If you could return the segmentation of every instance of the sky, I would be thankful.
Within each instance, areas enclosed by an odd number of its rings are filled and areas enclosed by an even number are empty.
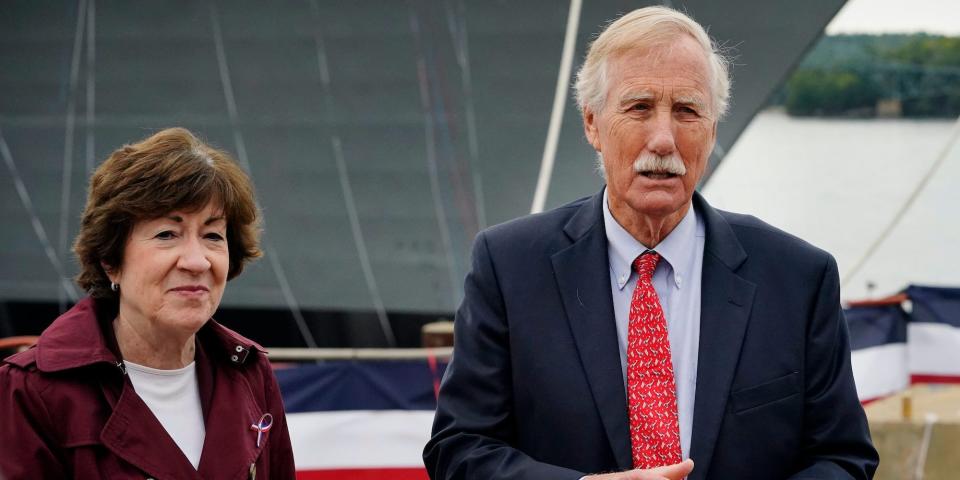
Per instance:
[[[827,34],[852,33],[909,33],[922,32],[945,35],[960,36],[960,0],[849,0],[827,28]]]

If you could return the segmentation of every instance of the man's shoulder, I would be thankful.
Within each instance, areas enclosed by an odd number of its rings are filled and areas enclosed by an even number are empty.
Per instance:
[[[732,212],[721,210],[716,210],[729,225],[749,255],[758,254],[765,254],[773,256],[782,256],[784,261],[796,260],[806,262],[821,263],[833,258],[828,252],[797,236],[772,225],[752,215]]]
[[[492,241],[509,241],[526,238],[530,239],[541,238],[552,233],[561,233],[568,222],[583,206],[591,200],[593,196],[587,196],[548,211],[534,214],[525,215],[487,228],[480,234]]]
[[[497,263],[514,266],[525,265],[527,269],[533,264],[548,259],[555,253],[569,246],[571,241],[571,236],[577,236],[572,232],[593,221],[589,219],[580,219],[570,222],[580,212],[586,213],[591,212],[591,204],[593,197],[585,197],[545,212],[527,215],[490,227],[479,233],[475,245],[475,254],[488,255]]]

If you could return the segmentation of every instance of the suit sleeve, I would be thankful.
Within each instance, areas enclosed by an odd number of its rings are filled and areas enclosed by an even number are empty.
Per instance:
[[[435,480],[482,479],[500,480],[579,479],[584,473],[536,461],[515,447],[516,436],[513,404],[510,343],[504,301],[485,235],[481,232],[474,244],[472,268],[465,281],[465,295],[455,320],[455,345],[454,354],[442,381],[432,435],[424,450],[424,461],[430,477]]]
[[[805,357],[808,363],[805,384],[805,408],[802,470],[791,477],[791,480],[820,479],[871,479],[880,460],[872,444],[865,414],[857,396],[851,366],[851,355],[847,327],[840,305],[838,272],[835,260],[831,256],[826,263],[814,309],[814,315],[808,328]]]
[[[30,380],[31,373],[9,365],[0,366],[0,428],[0,478],[7,480],[46,478],[62,478],[66,476],[61,460],[56,453],[55,441],[47,436],[52,430],[49,422],[50,418],[34,385]]]

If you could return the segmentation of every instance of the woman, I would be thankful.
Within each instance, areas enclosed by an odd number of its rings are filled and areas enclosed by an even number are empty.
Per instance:
[[[250,180],[227,154],[205,145],[183,128],[172,128],[116,151],[94,173],[74,250],[82,267],[76,282],[90,294],[46,328],[34,348],[7,358],[0,367],[0,475],[8,480],[45,478],[110,479],[139,478],[175,479],[294,478],[293,458],[280,393],[263,348],[212,320],[228,280],[240,274],[245,263],[261,254],[258,245],[258,214]]]

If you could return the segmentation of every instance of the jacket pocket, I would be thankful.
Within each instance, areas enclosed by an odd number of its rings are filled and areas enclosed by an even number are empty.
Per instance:
[[[783,399],[799,393],[801,389],[799,372],[795,371],[788,374],[760,384],[735,391],[731,393],[731,405],[734,413],[739,413]]]

